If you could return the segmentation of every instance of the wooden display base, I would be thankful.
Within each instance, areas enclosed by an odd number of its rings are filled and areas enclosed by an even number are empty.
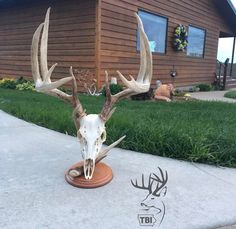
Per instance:
[[[85,179],[84,175],[78,176],[80,177],[71,178],[68,174],[68,173],[70,170],[75,168],[82,164],[84,162],[78,162],[77,164],[73,165],[70,169],[66,171],[65,178],[68,183],[76,187],[81,188],[95,188],[100,187],[108,183],[112,180],[113,176],[113,174],[111,169],[109,166],[102,162],[97,163],[96,165],[92,179],[88,180]]]

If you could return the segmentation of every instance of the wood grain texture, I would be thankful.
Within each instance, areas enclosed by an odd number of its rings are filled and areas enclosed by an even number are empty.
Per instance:
[[[194,0],[181,0],[177,1],[171,0],[117,0],[102,0],[101,5],[101,9],[102,15],[101,19],[102,23],[101,36],[101,49],[100,53],[101,69],[101,80],[104,80],[104,70],[108,70],[110,76],[117,76],[115,71],[119,70],[126,75],[130,74],[134,76],[138,75],[139,65],[139,54],[136,50],[136,41],[137,24],[133,13],[139,10],[144,10],[148,12],[167,17],[168,23],[167,50],[165,54],[153,54],[153,78],[152,85],[155,86],[155,81],[160,80],[164,83],[173,83],[177,86],[191,85],[203,82],[208,83],[213,82],[216,63],[218,40],[220,30],[231,34],[231,29],[219,14],[212,0],[206,0],[202,1]],[[179,24],[196,26],[206,30],[205,54],[203,58],[198,58],[190,57],[183,53],[175,52],[172,45],[174,28]],[[177,77],[174,79],[170,77],[170,72],[174,66],[178,73]]]
[[[117,76],[116,70],[120,70],[125,76],[130,74],[135,77],[138,73],[139,67],[139,52],[136,51],[136,43],[137,23],[133,13],[142,10],[168,18],[167,39],[167,48],[165,54],[153,54],[153,77],[152,84],[155,88],[155,81],[160,80],[164,83],[174,82],[176,86],[197,84],[202,82],[209,83],[213,82],[216,63],[218,40],[220,31],[226,33],[232,33],[231,29],[224,20],[218,11],[212,0],[100,0],[41,0],[0,9],[0,77],[17,77],[21,76],[31,78],[30,57],[30,50],[32,35],[39,24],[44,20],[44,16],[48,7],[52,7],[50,19],[48,54],[49,67],[56,62],[59,63],[51,77],[55,79],[68,76],[69,67],[73,66],[75,70],[88,69],[96,78],[100,87],[104,82],[104,71],[108,70],[110,76]],[[175,52],[172,46],[174,29],[180,23],[187,26],[191,25],[206,29],[205,53],[204,58],[198,58],[190,57],[183,53]],[[178,74],[174,80],[169,76],[174,64]]]
[[[57,61],[58,64],[52,76],[53,79],[69,76],[69,67],[73,66],[74,70],[79,69],[90,69],[94,74],[95,70],[95,4],[94,0],[80,0],[82,1],[72,0],[68,1],[64,0],[40,0],[25,4],[0,9],[0,77],[19,77],[21,76],[32,79],[30,61],[30,52],[32,36],[37,27],[44,19],[47,8],[51,6],[49,34],[48,57],[49,67]]]
[[[101,54],[100,56],[101,44],[101,0],[96,0],[96,35],[95,52],[95,67],[96,65],[95,74],[97,82],[97,88],[99,88],[101,87],[100,82],[101,82],[100,78],[101,72],[100,74],[101,64],[100,60]]]

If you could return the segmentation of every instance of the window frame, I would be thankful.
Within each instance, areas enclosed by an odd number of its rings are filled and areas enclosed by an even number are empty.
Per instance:
[[[191,27],[202,30],[203,32],[204,30],[204,40],[203,49],[203,53],[201,57],[197,56],[188,55],[186,50],[186,56],[190,58],[204,59],[205,57],[205,52],[206,40],[207,30],[204,28],[198,26],[192,25],[194,24],[189,24],[188,27],[188,38],[189,36],[189,27]]]
[[[141,19],[142,21],[142,19],[139,13],[140,11],[146,13],[159,17],[166,19],[166,26],[165,41],[165,45],[163,54],[162,52],[152,52],[153,55],[165,55],[167,54],[167,50],[168,36],[168,25],[169,21],[168,17],[154,13],[153,12],[142,9],[138,9],[137,13],[138,15]],[[140,53],[140,48],[138,51],[138,27],[136,30],[136,53]],[[145,31],[145,28],[144,29]]]

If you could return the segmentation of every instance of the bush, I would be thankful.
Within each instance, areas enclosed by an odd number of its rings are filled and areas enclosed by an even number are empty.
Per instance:
[[[21,77],[17,79],[16,82],[17,86],[19,84],[22,84],[28,82],[27,80],[22,77]]]
[[[16,87],[17,90],[25,91],[26,90],[34,91],[35,90],[34,85],[31,81],[27,81],[21,84],[18,84]]]
[[[17,79],[4,78],[1,80],[0,81],[0,88],[10,89],[25,90],[31,90],[31,91],[35,90],[34,87],[34,83],[25,79],[22,78],[24,77],[20,77],[20,78],[16,80]]]
[[[116,94],[122,91],[123,91],[123,86],[118,84],[110,84],[110,90],[112,95]],[[102,90],[102,95],[106,96],[106,91],[104,86]]]
[[[154,89],[150,88],[148,92],[135,95],[131,96],[131,99],[134,100],[149,100],[153,99],[154,95]]]
[[[208,84],[200,84],[197,86],[200,90],[201,91],[210,91],[212,88],[212,86]]]
[[[0,80],[0,88],[11,89],[15,89],[16,87],[16,80],[7,78],[3,78],[5,79]]]

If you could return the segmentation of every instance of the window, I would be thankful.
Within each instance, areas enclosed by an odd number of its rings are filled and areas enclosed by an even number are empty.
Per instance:
[[[203,29],[198,28],[191,26],[189,26],[188,31],[188,41],[187,54],[188,56],[199,57],[203,57],[204,55],[205,37],[205,30]]]
[[[166,49],[166,43],[167,23],[167,18],[159,16],[149,13],[143,11],[139,11],[138,13],[143,23],[145,31],[149,40],[150,47],[152,52],[161,53],[165,53]],[[140,50],[140,40],[139,33],[137,33],[137,50]]]

